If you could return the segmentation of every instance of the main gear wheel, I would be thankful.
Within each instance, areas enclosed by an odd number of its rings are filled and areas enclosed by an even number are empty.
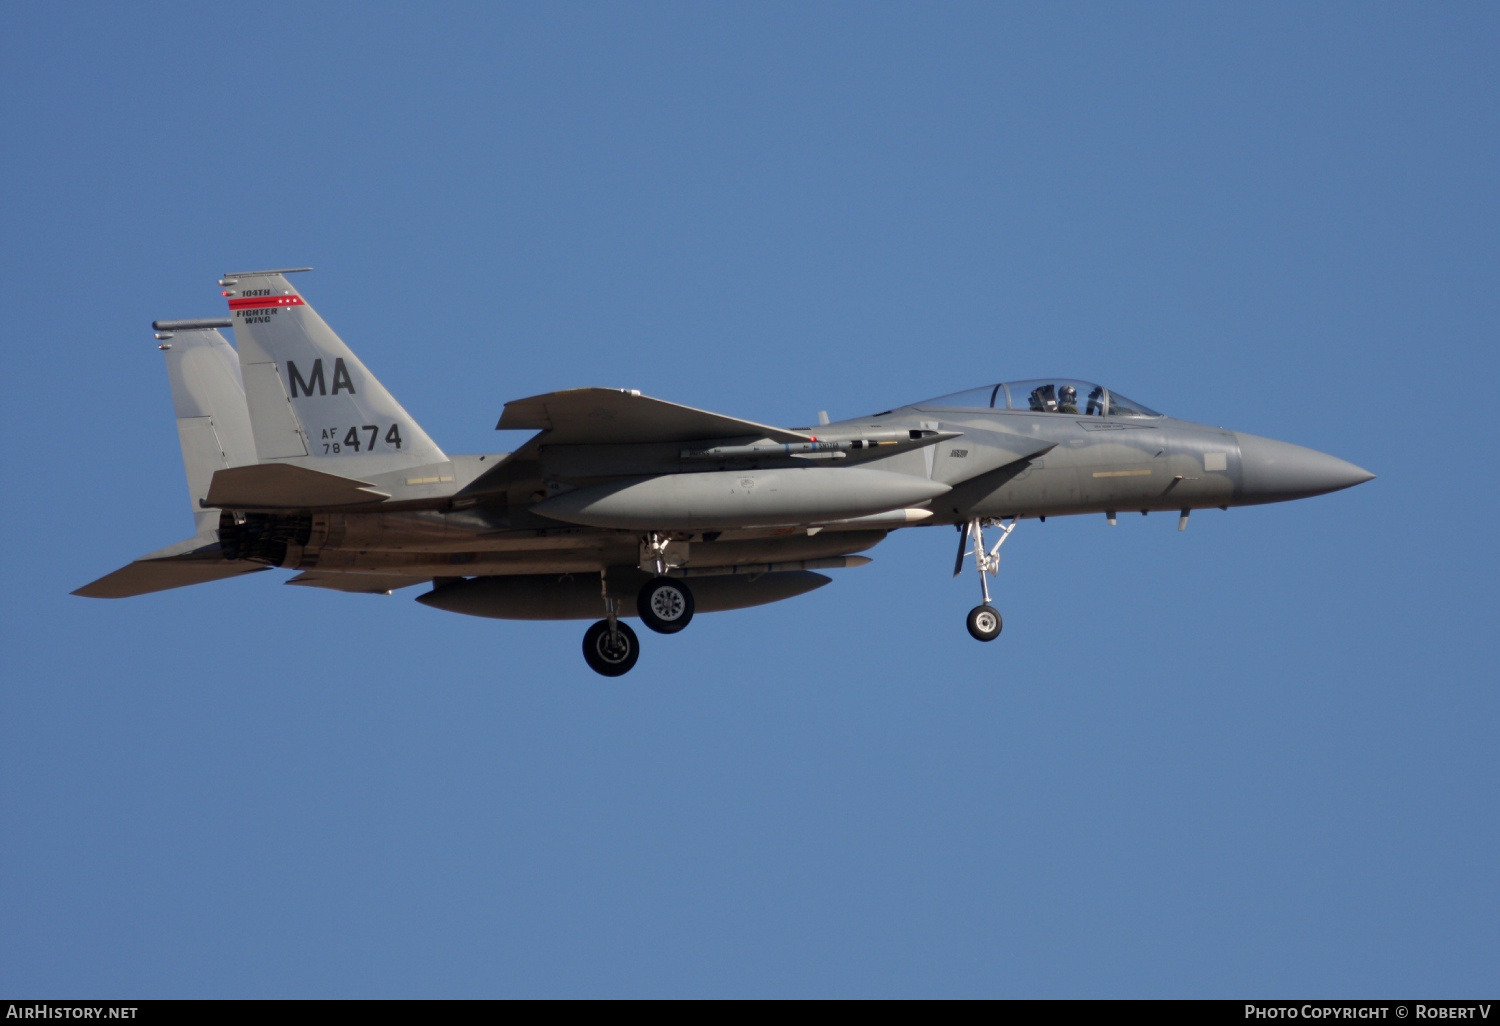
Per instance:
[[[636,634],[628,625],[616,619],[612,624],[609,618],[594,623],[586,632],[583,641],[583,655],[589,667],[604,676],[615,677],[625,674],[634,666],[639,657],[640,647]]]
[[[683,582],[672,577],[660,576],[648,582],[640,591],[637,598],[637,610],[644,624],[649,628],[659,633],[672,634],[683,630],[691,621],[694,611],[694,600],[691,592]]]

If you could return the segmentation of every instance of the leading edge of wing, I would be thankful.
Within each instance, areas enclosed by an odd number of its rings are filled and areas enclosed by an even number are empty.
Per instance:
[[[546,444],[632,443],[681,442],[749,436],[781,442],[809,441],[813,436],[640,395],[639,391],[590,387],[548,393],[507,402],[496,430],[536,430],[548,432]]]

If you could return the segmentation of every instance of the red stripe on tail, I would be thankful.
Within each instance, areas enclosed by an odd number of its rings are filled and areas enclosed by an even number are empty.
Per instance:
[[[228,300],[230,310],[260,309],[267,308],[306,305],[300,296],[290,295],[288,296],[271,296],[236,298],[232,298]]]

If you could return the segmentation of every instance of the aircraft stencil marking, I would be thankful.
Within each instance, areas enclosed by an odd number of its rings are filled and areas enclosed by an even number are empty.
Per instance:
[[[73,592],[87,597],[126,597],[281,567],[301,571],[285,583],[372,595],[427,584],[417,601],[437,609],[491,618],[596,620],[582,639],[586,663],[606,677],[627,673],[640,657],[639,641],[624,616],[668,636],[687,628],[695,615],[790,599],[831,582],[821,571],[862,566],[865,552],[900,527],[952,525],[959,535],[954,577],[972,556],[983,599],[965,620],[972,637],[992,642],[1004,626],[988,585],[1020,520],[1101,513],[1114,525],[1119,510],[1176,512],[1182,531],[1192,510],[1285,501],[1349,488],[1374,476],[1351,463],[1299,446],[1166,417],[1095,383],[1062,379],[1002,382],[836,423],[820,412],[817,429],[777,427],[659,400],[629,389],[577,388],[507,402],[496,428],[536,431],[515,453],[448,456],[442,451],[286,280],[298,269],[229,273],[219,280],[231,317],[154,323],[166,361],[197,530],[194,537],[144,557]],[[236,347],[219,332],[234,327]]]
[[[322,359],[314,359],[309,377],[304,380],[298,370],[294,361],[287,360],[290,398],[297,398],[299,387],[303,396],[311,396],[314,384],[320,396],[330,394],[325,385],[323,363]],[[338,358],[334,360],[333,382],[331,394],[338,395],[341,390],[347,390],[351,395],[357,393],[343,359]]]

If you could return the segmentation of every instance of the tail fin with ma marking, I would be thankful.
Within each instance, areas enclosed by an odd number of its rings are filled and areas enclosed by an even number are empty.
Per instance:
[[[220,283],[227,298],[239,353],[250,420],[260,461],[288,462],[343,477],[359,478],[447,460],[442,451],[288,281],[286,275],[300,269],[227,273]]]

